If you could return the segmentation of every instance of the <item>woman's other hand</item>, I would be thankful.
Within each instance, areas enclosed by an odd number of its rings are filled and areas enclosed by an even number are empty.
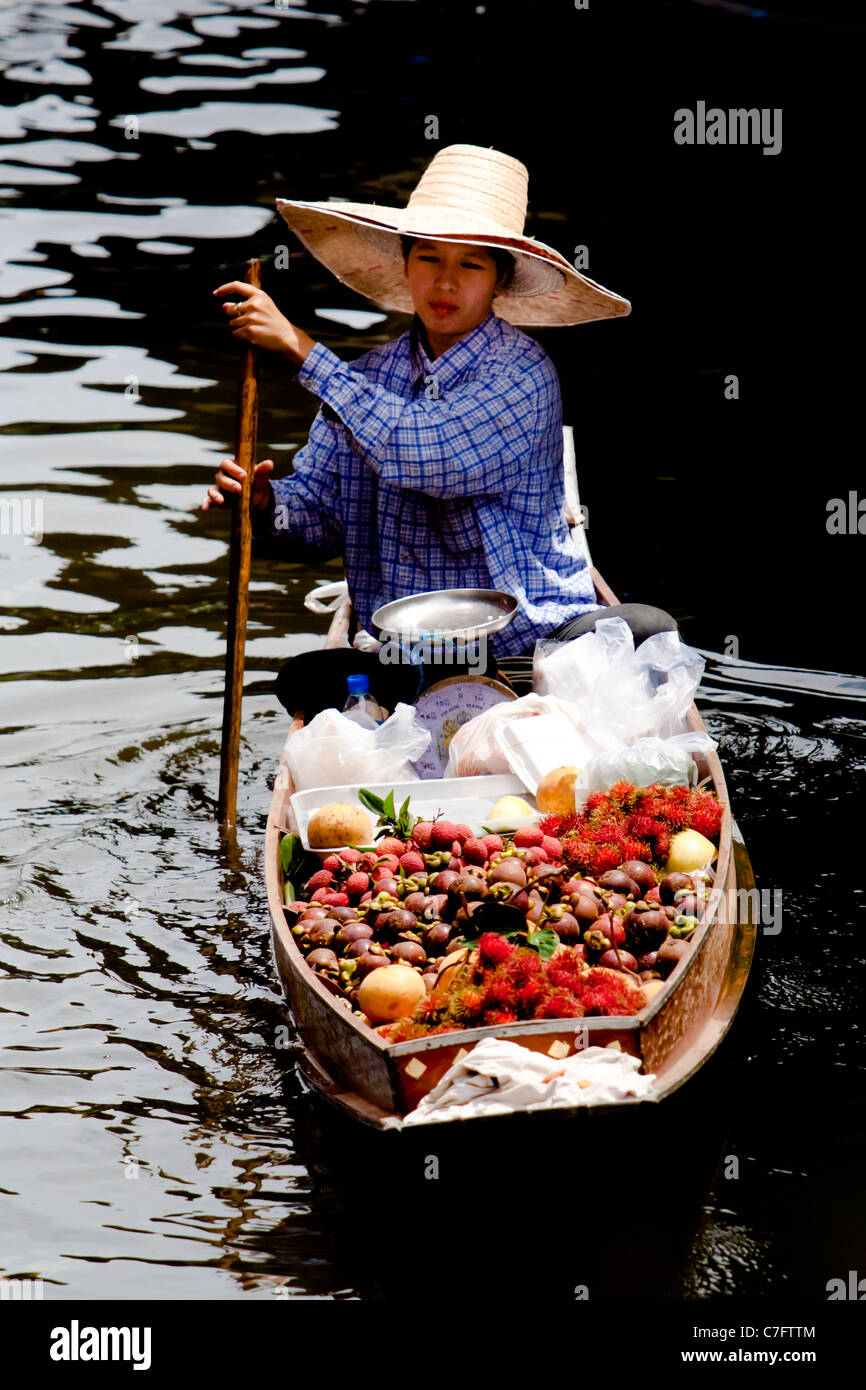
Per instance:
[[[230,294],[236,297],[223,304],[233,335],[260,347],[287,355],[297,366],[302,363],[315,343],[310,337],[286,318],[278,309],[268,294],[244,282],[236,280],[222,285],[213,291],[214,296]]]
[[[221,506],[225,504],[227,493],[241,494],[244,471],[235,459],[223,458],[215,477],[214,484],[210,487],[201,504],[201,509],[205,511],[214,506]],[[269,475],[273,472],[274,464],[272,460],[268,459],[257,464],[254,471],[251,492],[251,510],[262,510],[268,507],[271,501],[272,491]]]

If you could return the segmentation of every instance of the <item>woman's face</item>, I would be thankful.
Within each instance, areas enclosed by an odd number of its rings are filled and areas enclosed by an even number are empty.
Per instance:
[[[423,322],[431,345],[441,351],[476,328],[489,314],[495,290],[504,287],[504,279],[498,280],[495,260],[488,250],[482,247],[441,241],[417,240],[411,247],[406,265],[406,273],[415,311]]]

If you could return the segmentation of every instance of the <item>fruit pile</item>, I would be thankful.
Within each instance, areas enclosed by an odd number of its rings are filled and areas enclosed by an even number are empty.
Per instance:
[[[548,833],[552,822],[516,831],[512,836],[474,835],[468,826],[441,818],[416,822],[402,839],[390,834],[374,850],[344,849],[325,858],[321,868],[297,884],[301,895],[287,906],[293,934],[309,965],[327,987],[372,1026],[399,1022],[398,1036],[539,1017],[571,1017],[594,1013],[630,1015],[643,1006],[689,950],[709,890],[699,874],[657,872],[645,858],[635,857],[595,875],[575,873],[568,854],[570,826],[563,839]]]
[[[701,848],[705,851],[704,862],[708,862],[714,848],[711,841],[719,835],[723,809],[712,792],[680,786],[668,787],[654,785],[640,789],[625,780],[614,784],[609,791],[590,794],[580,812],[548,816],[541,824],[542,829],[562,839],[564,860],[575,872],[597,874],[622,865],[624,861],[637,860],[660,866],[679,867],[670,861],[675,837],[690,831],[689,840],[695,844],[699,859]]]

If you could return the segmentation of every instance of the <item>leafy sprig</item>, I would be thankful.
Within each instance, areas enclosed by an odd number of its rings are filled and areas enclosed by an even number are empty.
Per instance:
[[[358,794],[360,802],[370,811],[377,815],[377,828],[376,841],[390,835],[403,840],[410,838],[415,825],[420,819],[409,811],[410,797],[406,798],[399,810],[395,809],[393,788],[384,799],[365,788],[361,788]]]

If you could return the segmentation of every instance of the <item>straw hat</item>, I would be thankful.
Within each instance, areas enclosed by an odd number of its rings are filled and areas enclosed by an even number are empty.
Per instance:
[[[578,272],[557,250],[523,234],[527,210],[528,171],[520,161],[493,149],[458,143],[438,151],[419,180],[406,208],[343,201],[305,202],[276,199],[278,211],[308,250],[342,282],[385,308],[412,314],[414,309],[405,274],[400,236],[404,235],[503,248],[512,253],[516,270],[509,285],[496,294],[495,313],[514,324],[532,326],[561,326],[629,314],[631,303]]]

